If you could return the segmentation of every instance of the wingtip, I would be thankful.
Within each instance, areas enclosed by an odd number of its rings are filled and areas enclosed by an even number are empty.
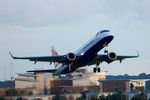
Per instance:
[[[137,57],[141,56],[140,55],[138,51],[137,52]]]
[[[10,51],[9,53],[14,60],[15,58],[11,53]]]

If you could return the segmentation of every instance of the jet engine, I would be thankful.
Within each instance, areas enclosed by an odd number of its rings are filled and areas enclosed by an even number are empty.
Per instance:
[[[74,53],[70,52],[71,53],[67,53],[67,55],[66,55],[68,60],[72,61],[76,59],[76,55]]]
[[[115,60],[117,57],[116,53],[112,52],[109,52],[108,54],[108,58],[111,60]]]

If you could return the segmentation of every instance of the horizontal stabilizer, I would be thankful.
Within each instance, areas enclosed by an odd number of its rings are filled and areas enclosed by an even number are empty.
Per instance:
[[[50,69],[46,70],[31,70],[26,72],[38,72],[36,73],[40,72],[38,73],[42,72],[49,73],[53,73],[57,70],[55,69]]]

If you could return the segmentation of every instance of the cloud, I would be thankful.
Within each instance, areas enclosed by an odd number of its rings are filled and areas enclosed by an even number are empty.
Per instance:
[[[21,24],[25,26],[37,26],[53,24],[62,24],[76,21],[81,20],[91,15],[99,9],[99,4],[101,4],[103,0],[100,3],[98,0],[95,0],[95,2],[89,0],[85,0],[81,1],[77,0],[55,0],[44,0],[40,1],[36,0],[21,0],[23,1],[18,0],[8,1],[7,0],[0,3],[0,17],[0,22],[3,23],[17,24]],[[97,4],[96,1],[98,2]]]
[[[143,1],[135,0],[127,0],[123,1],[117,0],[90,0],[62,0],[22,0],[12,0],[14,1],[6,0],[2,0],[0,4],[0,23],[15,24],[19,24],[25,26],[32,26],[36,27],[38,26],[57,25],[61,25],[69,23],[73,23],[83,21],[97,14],[101,14],[107,16],[113,17],[112,19],[118,18],[122,19],[123,18],[130,17],[134,19],[135,18],[148,19],[147,15],[150,15],[148,10],[149,8],[149,1],[147,0],[141,0]]]
[[[73,50],[74,51],[84,43],[90,38],[98,31],[102,29],[108,29],[115,33],[115,38],[109,46],[109,51],[116,51],[122,54],[136,54],[136,50],[139,50],[140,54],[145,58],[149,59],[149,53],[150,47],[145,43],[149,43],[149,38],[150,14],[149,9],[150,1],[148,0],[101,0],[0,0],[0,31],[1,57],[3,66],[8,65],[12,60],[7,51],[11,51],[16,55],[21,56],[50,55],[50,49],[51,45],[55,45],[60,54],[64,54]],[[16,61],[16,67],[20,70],[14,70],[17,72],[28,70],[27,66],[33,66],[33,63],[26,62],[22,63],[22,61]],[[122,70],[126,69],[127,64],[118,64],[116,65],[110,64],[110,70],[113,74],[112,69],[114,72],[119,68]],[[129,67],[132,66],[131,62],[127,62]],[[144,65],[141,63],[134,66],[142,66]],[[143,61],[145,67],[149,63],[144,62]],[[138,71],[142,68],[138,67],[137,71]],[[38,65],[42,67],[46,65]],[[21,70],[23,66],[25,70]],[[28,63],[30,65],[25,65]],[[121,68],[120,66],[125,66]],[[115,69],[115,65],[117,68]],[[118,73],[122,71],[117,72]]]

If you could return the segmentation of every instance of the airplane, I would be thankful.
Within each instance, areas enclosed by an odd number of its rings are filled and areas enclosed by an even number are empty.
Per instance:
[[[15,59],[22,59],[32,61],[34,61],[34,65],[35,64],[38,62],[50,62],[50,64],[53,63],[60,63],[61,67],[60,65],[57,69],[39,70],[32,70],[27,72],[46,72],[53,73],[53,75],[58,75],[71,73],[75,71],[77,69],[81,67],[93,65],[95,65],[97,66],[93,68],[93,72],[96,73],[96,72],[100,72],[101,70],[99,66],[102,62],[107,62],[108,64],[113,63],[111,62],[118,60],[121,64],[122,60],[123,60],[127,58],[135,58],[139,57],[139,53],[137,51],[137,55],[118,55],[114,52],[109,52],[106,48],[110,42],[114,39],[114,34],[108,30],[101,30],[82,46],[77,50],[74,52],[70,52],[66,54],[62,55],[58,55],[55,51],[55,49],[53,49],[53,55],[51,56],[43,56],[25,57],[16,57],[14,56],[9,52],[12,58]],[[105,54],[98,54],[99,51],[105,48],[104,53]]]

